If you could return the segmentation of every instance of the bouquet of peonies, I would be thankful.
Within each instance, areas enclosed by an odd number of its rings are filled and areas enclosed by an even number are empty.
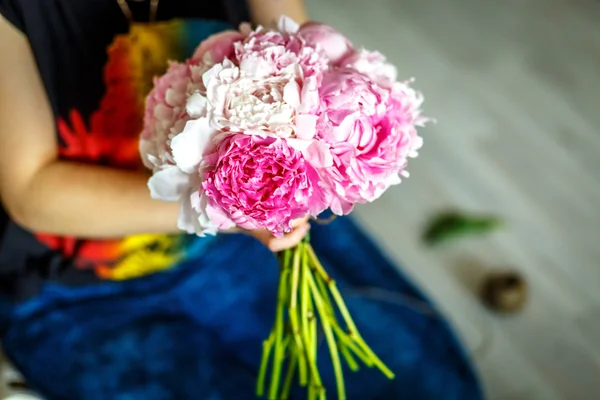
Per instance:
[[[290,231],[292,220],[308,216],[317,217],[327,209],[338,215],[350,214],[355,204],[375,201],[388,188],[408,175],[405,169],[409,157],[415,157],[422,143],[416,129],[428,120],[420,115],[422,96],[406,83],[397,81],[395,68],[380,53],[354,49],[349,40],[329,26],[315,23],[300,26],[284,16],[276,30],[242,28],[216,35],[201,43],[193,56],[184,63],[171,63],[165,75],[155,80],[155,86],[148,97],[144,131],[141,137],[140,148],[144,164],[154,172],[148,184],[153,198],[180,202],[179,228],[202,236],[237,227],[248,229],[266,228],[278,237]],[[301,386],[307,386],[309,398],[326,398],[317,365],[317,327],[322,329],[330,351],[340,400],[345,398],[342,359],[352,371],[358,368],[358,361],[381,370],[388,378],[394,376],[362,339],[333,281],[318,261],[307,238],[295,248],[280,253],[281,272],[275,320],[272,332],[265,341],[256,394],[271,399],[287,398],[295,376]],[[268,373],[271,382],[264,388]]]

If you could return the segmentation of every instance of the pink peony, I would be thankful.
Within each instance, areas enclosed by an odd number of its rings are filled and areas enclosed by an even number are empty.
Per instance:
[[[322,85],[319,89],[319,93],[321,102],[321,121],[330,122],[334,127],[340,125],[345,118],[350,114],[358,112],[365,115],[379,115],[385,112],[386,108],[386,103],[390,95],[390,90],[381,87],[373,82],[366,76],[349,69],[336,69],[325,75]],[[335,134],[336,131],[326,130],[320,134],[325,140],[329,140],[328,135]]]
[[[208,206],[209,218],[214,221],[221,221],[228,225],[228,220],[245,229],[267,228],[278,237],[291,230],[290,223],[295,219],[303,217],[309,214],[316,215],[324,210],[326,206],[319,189],[317,172],[305,161],[301,154],[289,146],[286,141],[274,138],[264,138],[242,134],[226,135],[214,153],[206,157],[207,164],[202,187],[208,198]]]
[[[373,52],[362,49],[358,51],[350,53],[340,61],[340,66],[353,69],[365,75],[381,86],[390,88],[397,78],[397,72],[396,67],[389,63],[384,55],[378,52]]]
[[[406,85],[400,84],[395,85],[393,90],[381,88],[370,81],[366,76],[350,70],[335,70],[325,76],[321,93],[323,113],[318,125],[318,137],[329,144],[333,160],[333,168],[319,168],[320,175],[329,185],[330,207],[334,213],[341,215],[350,213],[354,203],[362,203],[374,201],[390,186],[400,182],[399,174],[407,175],[403,170],[408,156],[414,156],[422,142],[416,133],[415,124],[422,122],[419,116],[420,96]]]
[[[345,56],[352,52],[353,48],[351,42],[339,32],[330,26],[318,23],[311,22],[304,25],[298,30],[298,36],[310,46],[315,47],[323,53],[332,64],[336,64]]]
[[[161,77],[154,80],[154,88],[147,98],[144,119],[144,129],[141,135],[140,148],[143,163],[149,168],[154,168],[170,161],[168,145],[169,137],[177,132],[183,125],[188,118],[185,112],[187,98],[186,94],[187,88],[191,80],[190,75],[190,70],[187,65],[173,62],[169,64],[167,72]]]
[[[156,143],[165,143],[167,136],[181,132],[185,123],[189,118],[185,115],[187,99],[196,92],[203,92],[205,88],[202,83],[202,75],[216,64],[220,63],[227,57],[234,56],[234,43],[243,39],[244,35],[236,31],[226,31],[211,36],[199,45],[192,58],[183,63],[171,62],[166,73],[159,78],[155,78],[153,89],[146,99],[146,112],[144,118],[144,130],[141,135],[142,140],[150,140]]]
[[[245,74],[255,78],[266,78],[272,76],[283,76],[304,78],[316,76],[319,81],[322,74],[328,67],[328,60],[313,47],[307,46],[296,34],[288,32],[267,31],[260,28],[253,32],[242,42],[236,43],[236,57],[242,70]]]
[[[187,108],[189,99],[196,93],[204,93],[205,89],[202,79],[203,75],[217,63],[222,62],[225,56],[233,54],[234,50],[233,42],[244,38],[239,32],[227,31],[210,37],[198,47],[193,57],[184,63],[171,62],[165,74],[159,78],[155,78],[153,89],[147,97],[144,119],[144,129],[141,134],[140,149],[144,165],[150,168],[160,167],[164,164],[172,164],[169,148],[169,143],[172,137],[182,132],[186,122],[193,118],[197,118],[205,114],[205,108],[195,103],[193,108]]]

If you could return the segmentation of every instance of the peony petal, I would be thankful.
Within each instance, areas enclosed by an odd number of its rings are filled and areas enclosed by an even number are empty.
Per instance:
[[[226,230],[235,227],[235,223],[231,220],[224,210],[214,203],[208,199],[208,201],[205,210],[206,216],[211,222],[217,230]]]
[[[181,104],[185,102],[185,93],[182,92],[174,89],[173,88],[169,88],[166,92],[165,97],[165,103],[172,107],[177,107],[181,105]]]
[[[310,164],[316,168],[327,168],[333,166],[333,159],[329,145],[321,141],[315,140],[303,151],[304,157]]]
[[[399,175],[395,173],[387,177],[385,181],[385,185],[389,188],[391,186],[396,185],[401,183],[401,179]]]
[[[300,104],[300,88],[298,84],[295,80],[292,80],[286,84],[284,88],[283,98],[284,102],[285,102],[293,107],[298,107]]]
[[[292,138],[287,138],[286,141],[289,146],[290,147],[297,151],[302,152],[306,151],[308,147],[312,144],[313,140],[307,140]]]
[[[316,133],[317,116],[315,115],[302,114],[296,116],[296,138],[308,140],[313,139]]]
[[[297,23],[289,17],[282,15],[279,20],[278,23],[278,30],[283,33],[286,33],[291,34],[296,33],[299,29],[300,27],[298,23]]]
[[[423,145],[423,138],[419,136],[417,136],[413,138],[413,142],[411,144],[411,150],[415,151],[420,149]]]
[[[333,196],[330,206],[330,210],[335,214],[340,216],[347,215],[352,211],[354,206],[352,203],[348,202],[337,196]]]
[[[190,204],[195,213],[196,221],[195,220],[196,232],[199,236],[211,235],[215,235],[218,230],[226,230],[234,227],[235,225],[219,207],[212,205],[211,200],[204,191],[194,191],[190,197]]]
[[[189,116],[193,118],[199,118],[205,116],[206,110],[207,99],[199,93],[194,93],[187,101],[186,106],[186,110]]]
[[[319,85],[316,77],[311,76],[305,79],[303,85],[301,93],[301,104],[298,108],[298,111],[304,113],[311,113],[317,109],[319,105],[320,100],[319,95]]]
[[[311,182],[312,190],[312,194],[308,200],[309,214],[316,217],[328,208],[331,200],[331,194],[329,188],[321,178],[318,173],[314,168],[307,168],[307,176]]]
[[[386,190],[390,187],[401,183],[401,179],[398,174],[394,173],[389,176],[380,184],[375,186],[375,189],[372,196],[366,199],[367,201],[372,202],[376,200],[381,197]]]
[[[216,64],[202,75],[202,79],[204,86],[204,87],[208,88],[208,86],[209,82],[219,74],[223,69],[223,65],[219,64]]]
[[[163,120],[168,120],[172,118],[173,116],[173,109],[168,107],[163,104],[158,104],[153,110],[153,114],[156,119]]]
[[[253,230],[258,229],[265,228],[265,226],[261,226],[258,222],[249,217],[240,210],[237,210],[231,213],[231,220],[239,227],[248,230]]]
[[[158,200],[167,201],[179,201],[189,186],[189,176],[175,166],[169,166],[154,173],[147,183],[150,190],[151,197]]]
[[[323,51],[332,63],[336,64],[342,60],[348,53],[352,52],[353,48],[352,45],[348,39],[338,31],[327,25],[313,22],[310,22],[303,25],[299,30],[299,36],[306,41],[309,45],[318,47],[322,51]]]
[[[157,150],[155,142],[147,140],[141,139],[139,145],[139,149],[142,161],[145,167],[149,169],[153,169],[157,166],[156,162],[157,160],[156,155],[157,157],[156,150]]]
[[[197,195],[197,191],[186,195],[182,196],[180,210],[178,218],[178,228],[190,234],[201,232],[200,227],[198,223],[198,217],[199,215],[192,205],[192,196]]]
[[[190,200],[192,208],[195,212],[196,218],[196,233],[200,236],[204,236],[207,234],[214,235],[217,231],[216,227],[208,217],[206,213],[206,206],[208,199],[204,192],[198,191],[194,191],[190,196]]]
[[[210,145],[213,137],[216,131],[210,127],[208,118],[201,118],[196,120],[188,121],[183,131],[172,139],[171,143],[171,147],[174,159],[178,167],[183,171],[190,174],[194,172],[202,160],[204,153]]]

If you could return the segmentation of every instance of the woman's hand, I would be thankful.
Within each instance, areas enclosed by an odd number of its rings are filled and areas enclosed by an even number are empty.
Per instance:
[[[293,221],[292,224],[293,230],[280,238],[275,237],[270,231],[263,229],[248,231],[243,231],[247,234],[257,239],[272,251],[277,252],[293,247],[300,243],[301,241],[306,235],[310,229],[310,225],[307,217]]]
[[[250,9],[253,22],[266,27],[276,27],[279,19],[282,15],[286,15],[292,19],[297,23],[301,25],[308,21],[309,19],[308,13],[304,4],[304,0],[248,0],[248,4]]]

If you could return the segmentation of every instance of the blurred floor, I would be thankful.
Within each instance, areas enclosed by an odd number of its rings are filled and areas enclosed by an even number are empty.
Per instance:
[[[425,111],[439,120],[438,125],[427,128],[421,157],[409,165],[411,177],[374,204],[359,208],[357,215],[362,222],[445,311],[472,352],[490,399],[568,399],[583,400],[600,398],[600,152],[600,2],[592,0],[418,0],[307,0],[312,17],[338,27],[357,43],[383,52],[399,67],[400,77],[417,77],[416,86],[426,94]],[[465,240],[442,249],[428,250],[418,240],[421,231],[430,214],[448,207],[498,214],[507,221],[505,228],[489,237]],[[498,318],[482,307],[473,292],[484,271],[500,267],[513,267],[524,273],[532,288],[528,307],[520,315]]]

